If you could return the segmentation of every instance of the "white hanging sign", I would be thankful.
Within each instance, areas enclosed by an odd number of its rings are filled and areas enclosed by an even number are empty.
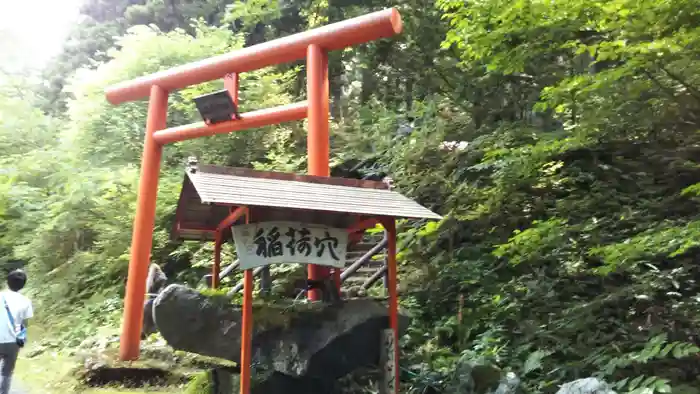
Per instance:
[[[233,226],[232,231],[237,253],[240,263],[239,268],[243,270],[280,263],[293,263],[312,264],[340,268],[345,267],[348,238],[348,234],[346,229],[294,222],[262,222],[250,224]]]

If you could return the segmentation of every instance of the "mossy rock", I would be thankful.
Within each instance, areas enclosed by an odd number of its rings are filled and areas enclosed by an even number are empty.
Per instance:
[[[281,298],[278,298],[275,294],[270,296],[259,297],[254,300],[252,307],[254,319],[254,325],[256,329],[265,330],[276,328],[288,328],[293,319],[309,313],[319,312],[324,309],[324,304],[316,302],[312,303]],[[239,297],[227,295],[227,290],[223,289],[202,289],[198,291],[203,296],[207,297],[207,301],[219,307],[230,307],[241,308]]]
[[[87,349],[81,350],[75,355],[77,364],[73,371],[78,381],[87,386],[106,386],[116,384],[127,387],[138,387],[145,385],[161,386],[186,382],[197,369],[180,365],[173,349],[166,345],[146,344],[142,345],[141,355],[139,359],[134,361],[121,361],[119,357],[119,351],[115,344],[105,349]]]
[[[187,367],[200,369],[221,368],[226,368],[236,370],[239,368],[238,364],[232,361],[220,358],[201,355],[182,351],[177,351],[174,353],[178,356],[179,364],[183,367]]]
[[[266,330],[278,328],[283,329],[289,328],[291,324],[295,319],[311,317],[315,314],[324,312],[326,309],[326,305],[317,302],[313,303],[303,302],[290,302],[279,301],[274,303],[254,303],[252,307],[255,328],[259,330]]]
[[[291,377],[335,380],[362,365],[375,365],[379,357],[380,331],[389,327],[388,308],[383,301],[368,299],[355,299],[332,304],[324,303],[294,302],[290,300],[277,300],[273,302],[255,302],[253,306],[253,360]],[[154,314],[161,334],[171,346],[184,351],[217,357],[237,362],[240,356],[242,313],[240,306],[231,304],[221,306],[219,297],[215,300],[183,285],[171,285],[160,294],[154,307]],[[409,317],[401,311],[399,318],[400,332],[404,331],[408,325]],[[341,359],[336,354],[344,354]]]

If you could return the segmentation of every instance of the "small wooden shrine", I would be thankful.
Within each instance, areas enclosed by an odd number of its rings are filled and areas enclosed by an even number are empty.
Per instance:
[[[345,256],[349,243],[353,242],[353,234],[361,233],[379,223],[388,233],[388,285],[390,326],[393,332],[393,369],[398,370],[398,311],[396,245],[396,219],[420,219],[441,220],[440,216],[406,197],[390,189],[385,182],[302,175],[198,164],[192,160],[186,171],[177,209],[173,236],[183,239],[215,242],[215,262],[212,274],[212,286],[216,287],[219,276],[221,245],[228,240],[234,240],[240,264],[239,268],[244,270],[243,323],[241,337],[241,385],[247,390],[250,378],[252,324],[253,268],[279,263],[298,263],[325,266],[333,270],[331,278],[315,278],[319,280],[332,279],[339,288],[341,270],[345,265]],[[396,376],[394,384],[399,385]]]

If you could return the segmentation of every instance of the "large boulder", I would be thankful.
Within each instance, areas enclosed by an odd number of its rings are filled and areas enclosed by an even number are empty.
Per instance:
[[[362,366],[378,364],[380,357],[380,338],[382,330],[389,327],[388,307],[382,302],[370,299],[354,299],[335,304],[321,305],[315,310],[301,313],[291,318],[287,327],[279,326],[262,330],[254,337],[253,344],[254,348],[260,349],[261,355],[265,359],[271,361],[274,370],[292,376],[336,380]],[[400,315],[399,325],[401,334],[405,331],[409,323],[408,316]]]
[[[384,302],[370,299],[354,299],[332,304],[320,303],[302,303],[254,305],[253,349],[254,363],[268,365],[278,372],[290,377],[316,378],[325,381],[333,381],[364,365],[376,365],[379,359],[381,331],[389,327],[388,309]],[[206,296],[195,290],[181,285],[170,285],[162,291],[154,301],[153,314],[158,329],[165,340],[174,348],[208,356],[217,357],[238,362],[240,354],[241,308],[224,297]],[[409,322],[408,316],[400,313],[400,331],[404,332]]]
[[[217,357],[238,362],[240,354],[240,338],[242,318],[241,309],[225,301],[205,296],[193,289],[177,284],[173,284],[164,289],[153,302],[153,316],[158,330],[163,337],[173,348],[207,356]]]

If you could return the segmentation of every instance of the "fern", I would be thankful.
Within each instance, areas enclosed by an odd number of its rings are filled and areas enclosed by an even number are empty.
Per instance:
[[[680,359],[699,353],[700,348],[693,344],[675,341],[668,343],[666,334],[660,334],[650,339],[640,351],[632,352],[616,357],[600,353],[589,359],[594,365],[598,365],[601,369],[599,375],[610,376],[617,370],[636,364],[645,364],[652,361],[670,358]],[[640,375],[633,378],[625,378],[615,383],[614,387],[630,394],[642,394],[665,393],[671,392],[670,380],[655,376]]]
[[[671,356],[677,359],[681,359],[696,354],[700,352],[700,348],[693,344],[675,341],[666,344],[667,338],[666,334],[660,334],[650,339],[642,350],[628,353],[622,356],[612,357],[601,354],[589,360],[595,365],[599,365],[604,375],[610,375],[620,368],[624,368],[636,364],[645,364],[653,360],[658,360],[667,358]]]
[[[665,393],[670,393],[672,390],[669,384],[669,380],[657,377],[658,376],[650,376],[640,375],[630,380],[629,377],[615,383],[614,387],[620,390],[625,390],[629,394],[642,394]]]
[[[542,360],[553,353],[548,351],[537,350],[530,354],[527,359],[524,365],[523,370],[524,375],[536,370],[542,368]]]

